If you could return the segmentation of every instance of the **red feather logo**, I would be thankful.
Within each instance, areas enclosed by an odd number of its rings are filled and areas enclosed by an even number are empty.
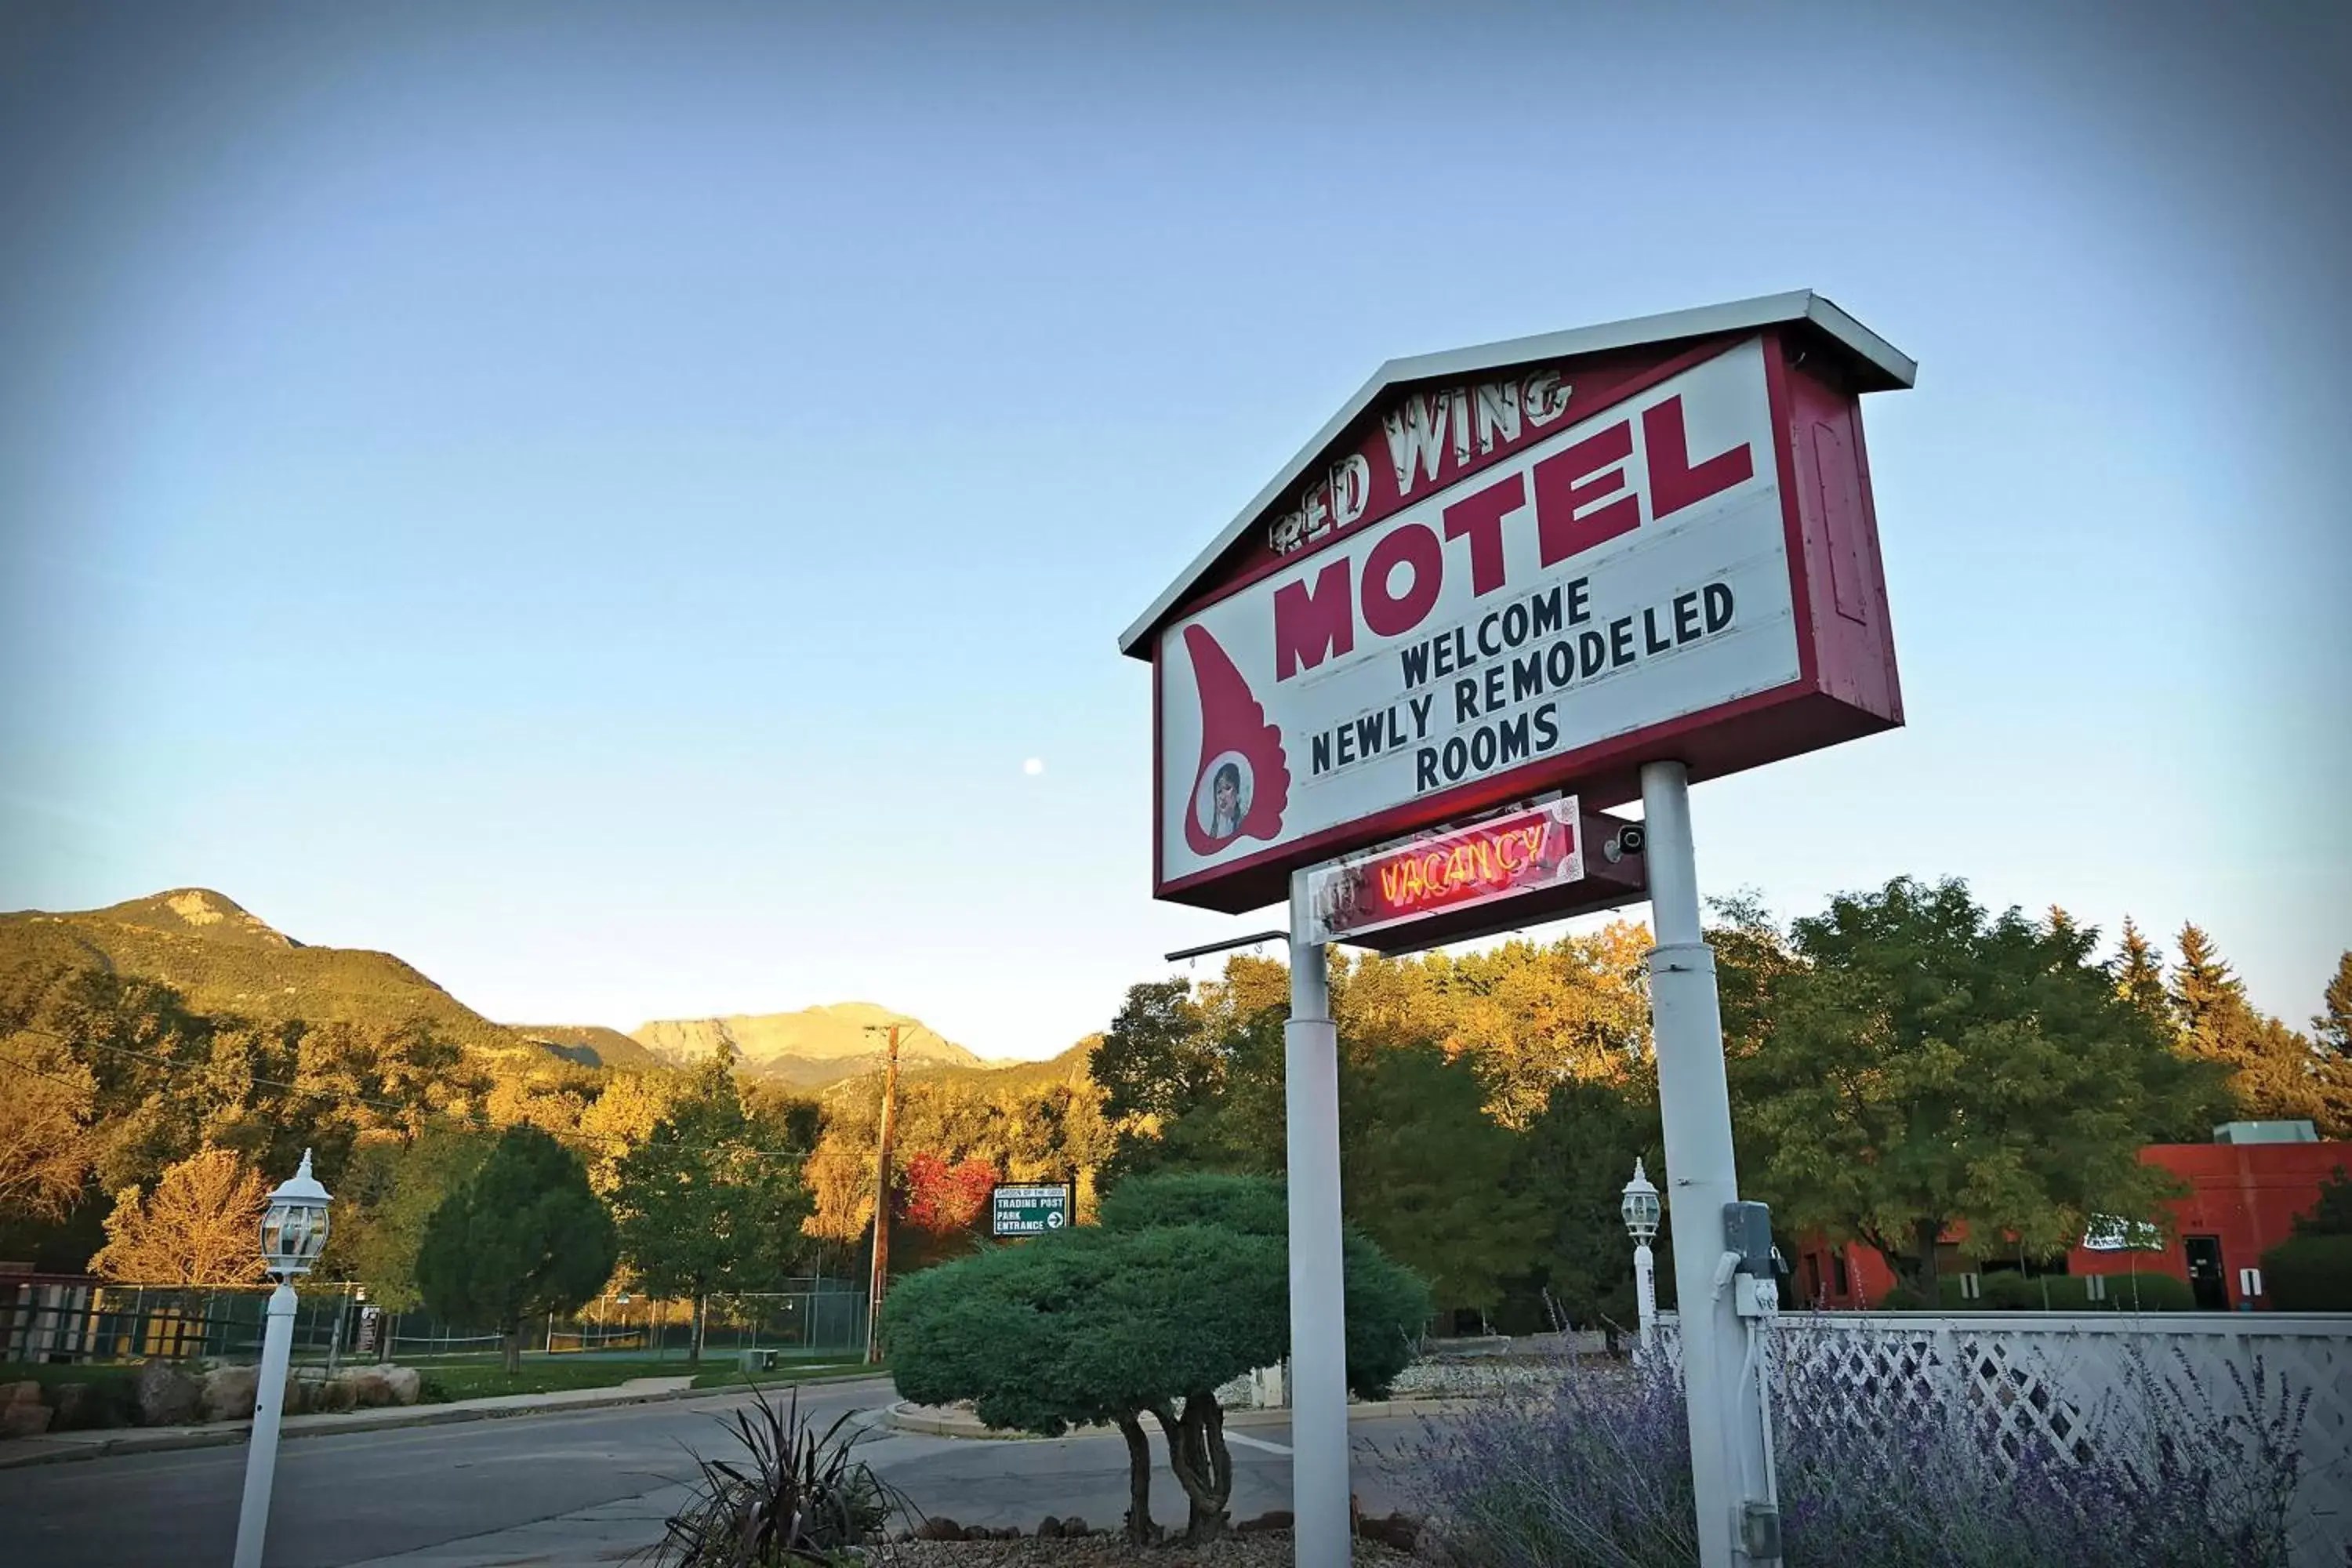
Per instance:
[[[1185,818],[1186,842],[1197,855],[1213,856],[1241,837],[1272,840],[1279,835],[1289,780],[1278,727],[1267,722],[1264,710],[1224,650],[1205,628],[1194,624],[1184,628],[1184,642],[1192,663],[1202,719],[1202,751]]]

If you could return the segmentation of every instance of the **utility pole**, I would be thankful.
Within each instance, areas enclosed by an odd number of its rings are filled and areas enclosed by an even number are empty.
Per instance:
[[[887,1282],[888,1220],[896,1100],[898,1076],[900,1026],[894,1024],[887,1026],[888,1043],[879,1131],[866,1360],[869,1365],[880,1361],[879,1320]]]

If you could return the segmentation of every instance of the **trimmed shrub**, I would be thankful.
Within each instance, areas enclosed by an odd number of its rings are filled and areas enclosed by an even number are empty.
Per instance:
[[[2008,1311],[2038,1309],[2042,1305],[2043,1298],[2038,1282],[2017,1271],[2005,1269],[1982,1274],[1979,1304],[1982,1310]]]
[[[2194,1310],[2194,1295],[2187,1282],[2161,1273],[2104,1275],[2104,1299],[2091,1300],[2087,1277],[2065,1276],[2049,1278],[2052,1309],[2059,1310],[2183,1311]]]
[[[2073,1312],[2110,1310],[2131,1311],[2189,1310],[2194,1308],[2193,1293],[2186,1282],[2167,1275],[2153,1273],[2105,1275],[2102,1299],[2092,1299],[2088,1276],[2060,1275],[2026,1276],[2010,1268],[1984,1273],[1979,1297],[1963,1298],[1958,1279],[1948,1276],[1939,1282],[1942,1309],[1955,1312],[2007,1311],[2016,1310]]]
[[[2262,1265],[2268,1296],[2274,1310],[2291,1311],[2352,1311],[2352,1236],[2305,1234],[2294,1237],[2263,1255]]]

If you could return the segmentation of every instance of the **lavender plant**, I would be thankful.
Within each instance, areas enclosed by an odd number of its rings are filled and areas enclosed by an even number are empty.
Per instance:
[[[2133,1356],[2125,1383],[2097,1412],[2052,1415],[2044,1394],[2021,1377],[1964,1385],[1954,1394],[1898,1352],[1879,1358],[1873,1376],[1839,1378],[1832,1357],[1789,1357],[1775,1382],[1779,1488],[1790,1568],[1866,1563],[1889,1568],[2008,1568],[2020,1563],[2061,1562],[2082,1568],[2267,1568],[2285,1563],[2301,1458],[2297,1443],[2310,1399],[2257,1362],[2251,1378],[2231,1370],[2232,1391],[2209,1388],[2184,1356],[2161,1365]],[[1682,1386],[1663,1357],[1637,1369],[1595,1360],[1565,1362],[1539,1393],[1496,1396],[1469,1413],[1429,1423],[1407,1466],[1436,1537],[1459,1563],[1484,1568],[1687,1568],[1697,1561]]]

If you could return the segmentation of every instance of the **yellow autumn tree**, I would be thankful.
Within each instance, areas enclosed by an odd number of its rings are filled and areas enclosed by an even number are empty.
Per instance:
[[[679,1097],[679,1083],[674,1075],[617,1073],[604,1085],[601,1092],[580,1111],[577,1120],[577,1146],[585,1156],[592,1186],[599,1194],[609,1197],[617,1183],[619,1162],[649,1140],[654,1128],[669,1111]]]
[[[150,1285],[212,1286],[253,1283],[265,1277],[259,1251],[259,1225],[268,1194],[260,1177],[233,1151],[210,1147],[164,1170],[152,1194],[134,1185],[122,1189],[104,1224],[108,1241],[90,1259],[93,1271],[110,1279]]]
[[[92,1113],[94,1082],[89,1069],[59,1046],[26,1033],[9,1039],[0,1052],[0,1218],[57,1219],[78,1197],[99,1145]]]

